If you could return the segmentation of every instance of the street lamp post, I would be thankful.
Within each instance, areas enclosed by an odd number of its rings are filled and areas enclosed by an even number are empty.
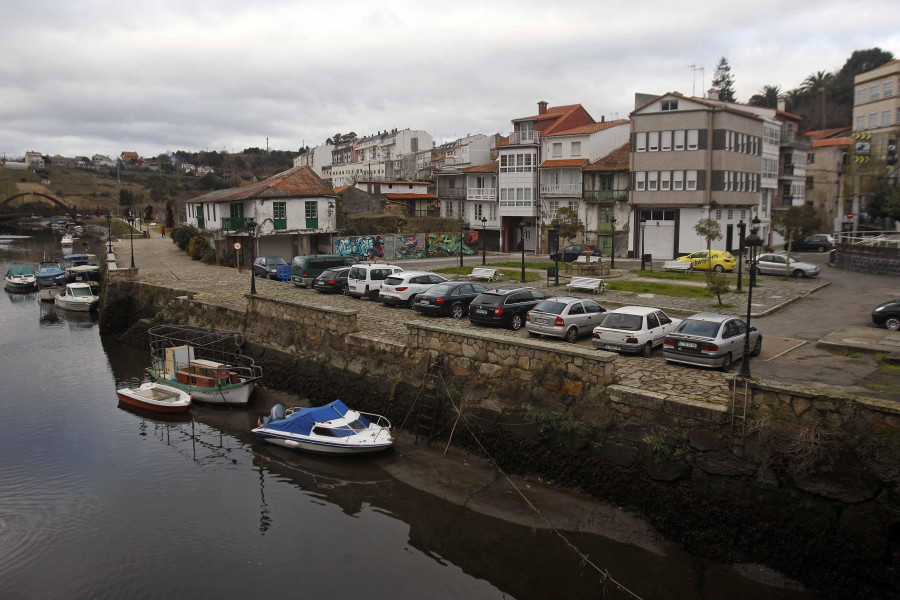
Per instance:
[[[519,225],[522,250],[521,251],[521,277],[520,282],[524,284],[526,280],[525,279],[525,253],[524,240],[525,222],[521,221]]]
[[[111,254],[113,251],[112,247],[111,232],[111,214],[108,210],[105,216],[108,224],[108,254]]]
[[[464,266],[463,253],[464,230],[462,226],[460,227],[459,246],[459,266],[462,267]]]
[[[757,250],[762,244],[762,240],[757,234],[760,222],[756,216],[751,223],[750,235],[744,241],[744,245],[749,249],[750,257],[750,279],[748,290],[746,328],[742,361],[740,371],[740,376],[747,379],[751,378],[750,367],[750,347],[752,290],[755,284],[756,269],[754,263],[756,258]]]
[[[746,223],[741,219],[738,224],[739,234],[739,249],[738,266],[737,291],[742,291],[742,267],[744,248],[744,240],[746,231]]]
[[[559,285],[559,257],[560,253],[559,234],[560,229],[558,221],[554,220],[551,224],[551,230],[553,231],[555,239],[555,275],[554,284],[557,288]]]
[[[613,269],[615,268],[615,261],[614,263],[615,255],[615,232],[616,218],[611,216],[610,221],[612,228],[612,239],[610,255],[611,263],[610,268]]]
[[[481,219],[483,227],[482,240],[482,255],[483,253],[482,262],[483,266],[486,265],[486,231],[487,219],[483,216]]]
[[[644,256],[645,258],[644,249],[645,245],[644,245],[646,222],[646,220],[640,220],[641,240],[641,270],[645,270],[645,263]]]
[[[133,269],[135,268],[134,252],[133,247],[133,237],[134,221],[134,217],[130,211],[126,214],[130,225],[129,238],[130,236],[131,257],[130,268]]]
[[[254,219],[251,217],[247,219],[246,224],[248,230],[249,242],[251,254],[251,288],[250,293],[254,295],[257,293],[255,283],[255,271],[254,266],[255,260],[254,237],[256,223]]]

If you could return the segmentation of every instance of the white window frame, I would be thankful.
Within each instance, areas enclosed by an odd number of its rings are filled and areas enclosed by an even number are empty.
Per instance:
[[[863,113],[862,115],[857,115],[856,120],[856,131],[861,131],[865,129],[866,117]]]
[[[732,221],[734,212],[733,209],[728,209],[727,214],[727,219],[728,221]]]
[[[655,132],[648,132],[648,151],[654,152],[659,150],[659,133],[661,133],[657,131]]]
[[[891,125],[891,110],[884,110],[881,114],[881,126],[886,127]]]
[[[714,218],[716,219],[714,220],[720,221],[722,218],[722,209],[716,209]]]
[[[661,131],[660,150],[662,151],[671,151],[672,147],[672,131]]]
[[[725,140],[724,149],[728,151],[734,151],[734,133],[731,131],[725,131]]]
[[[886,98],[893,97],[894,93],[894,80],[889,80],[884,82],[883,87],[883,97]]]
[[[870,96],[870,101],[875,101],[880,99],[881,84],[875,84],[871,86],[870,91],[869,98]]]
[[[873,129],[878,127],[878,113],[870,113],[868,116],[868,129]]]
[[[687,130],[686,136],[687,142],[687,150],[697,150],[699,143],[699,130],[695,129],[690,129],[692,130]]]
[[[571,156],[576,157],[581,156],[581,141],[572,141],[571,144]]]
[[[856,104],[859,105],[866,103],[868,98],[867,91],[867,87],[861,87],[856,89]]]
[[[646,191],[646,182],[645,180],[646,176],[646,172],[642,171],[635,172],[635,191]]]
[[[685,130],[674,130],[673,149],[676,151],[683,151],[685,147]]]
[[[669,191],[671,188],[671,171],[660,171],[660,185],[659,187],[660,191]]]
[[[640,132],[635,134],[635,152],[646,152],[647,142],[647,132]]]
[[[552,156],[555,158],[562,158],[562,142],[552,142]]]
[[[673,171],[673,191],[682,191],[684,188],[684,171]]]
[[[685,189],[689,191],[693,191],[697,189],[697,182],[698,172],[695,170],[689,170],[685,172]]]
[[[658,189],[659,171],[647,171],[647,191],[657,191]]]

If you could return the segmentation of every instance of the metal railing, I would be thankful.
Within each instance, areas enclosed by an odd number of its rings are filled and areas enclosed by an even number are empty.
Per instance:
[[[541,193],[545,195],[574,196],[581,196],[582,192],[582,184],[571,184],[541,184]]]
[[[540,132],[528,131],[518,131],[509,133],[509,144],[514,145],[531,144],[536,145],[540,145]]]
[[[601,202],[627,201],[627,190],[585,190],[582,195],[586,201]]]
[[[246,230],[246,217],[221,217],[221,229],[225,231],[241,231]]]
[[[900,248],[900,232],[894,231],[881,231],[863,232],[857,231],[855,236],[844,232],[835,232],[834,235],[836,243],[857,245],[875,247],[887,247]]]
[[[497,196],[497,192],[496,188],[467,188],[467,199],[472,200],[496,200]]]
[[[451,187],[439,187],[437,192],[437,196],[441,198],[462,199],[466,198],[466,194],[467,190],[465,188]]]

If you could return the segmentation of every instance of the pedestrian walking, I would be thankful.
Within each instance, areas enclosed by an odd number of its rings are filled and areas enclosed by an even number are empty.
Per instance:
[[[164,226],[162,226],[161,229],[161,234],[164,239],[166,235],[166,230]]]

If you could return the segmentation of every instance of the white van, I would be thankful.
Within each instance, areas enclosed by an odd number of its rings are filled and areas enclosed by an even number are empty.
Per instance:
[[[350,269],[348,277],[348,285],[347,289],[348,295],[355,297],[365,297],[369,299],[377,299],[383,282],[388,277],[392,275],[403,271],[401,267],[393,265],[381,263],[354,264]]]

